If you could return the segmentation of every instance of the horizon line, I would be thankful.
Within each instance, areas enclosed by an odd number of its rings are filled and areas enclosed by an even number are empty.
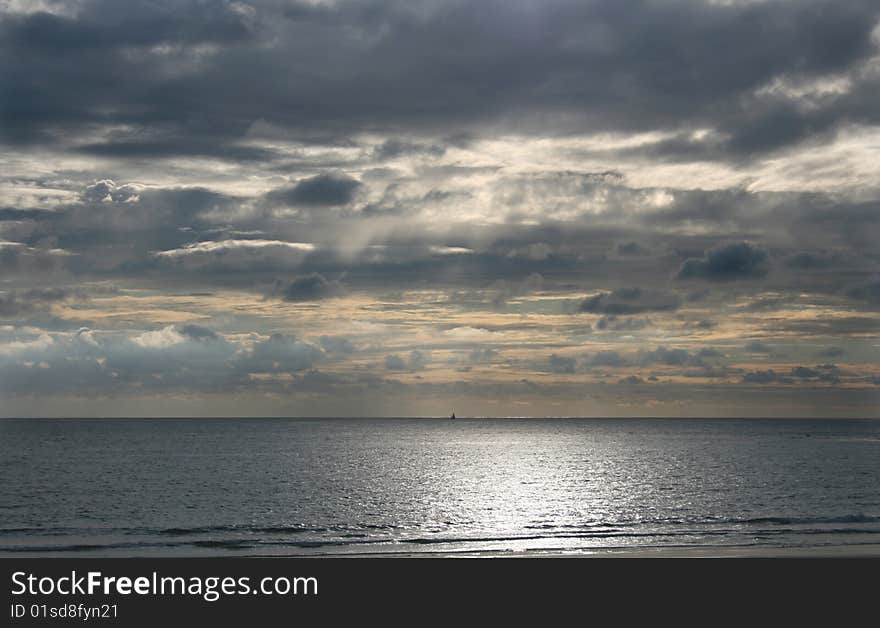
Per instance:
[[[575,415],[561,416],[458,416],[453,420],[450,416],[428,415],[415,415],[411,416],[401,415],[353,415],[335,416],[331,415],[301,416],[273,416],[269,415],[227,416],[194,416],[0,416],[0,420],[217,420],[444,420],[448,421],[455,420],[818,420],[880,420],[880,416],[736,416],[732,415],[726,416],[579,416]]]

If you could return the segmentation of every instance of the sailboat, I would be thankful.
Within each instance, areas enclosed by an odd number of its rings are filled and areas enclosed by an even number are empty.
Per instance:
[[[453,411],[450,417],[451,421],[452,420],[456,419],[456,414],[455,416],[454,408]]]

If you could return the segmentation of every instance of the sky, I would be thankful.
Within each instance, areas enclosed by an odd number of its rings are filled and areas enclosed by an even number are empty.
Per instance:
[[[880,394],[880,5],[874,0],[477,0],[150,0],[0,0],[0,416],[433,416],[489,416],[876,417]]]

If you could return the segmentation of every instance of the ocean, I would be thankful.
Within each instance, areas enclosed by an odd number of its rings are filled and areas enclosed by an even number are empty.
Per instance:
[[[0,556],[422,555],[576,554],[617,549],[756,547],[792,548],[853,547],[880,543],[880,420],[454,419],[169,419],[23,420],[0,420]]]

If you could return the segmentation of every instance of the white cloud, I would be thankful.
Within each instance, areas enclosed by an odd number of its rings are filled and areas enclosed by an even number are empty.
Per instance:
[[[173,326],[167,326],[161,330],[145,332],[132,338],[132,342],[143,348],[154,349],[161,349],[173,346],[183,342],[187,339],[183,335],[176,331]]]
[[[473,250],[465,247],[441,246],[431,246],[430,250],[433,254],[442,255],[454,255],[469,254],[473,253]]]
[[[468,326],[463,326],[461,327],[457,327],[444,331],[443,334],[448,337],[458,340],[471,340],[482,339],[497,335],[496,333],[483,328],[476,328]]]
[[[0,353],[5,354],[10,354],[31,351],[43,351],[48,349],[54,345],[54,341],[52,337],[46,333],[42,333],[38,338],[32,340],[16,341],[0,344]]]
[[[211,253],[235,250],[278,248],[287,249],[304,252],[310,252],[316,249],[315,245],[310,243],[290,242],[275,240],[256,239],[252,240],[242,240],[232,239],[217,241],[205,241],[186,245],[180,248],[156,252],[155,255],[161,257],[176,257],[206,253]]]

